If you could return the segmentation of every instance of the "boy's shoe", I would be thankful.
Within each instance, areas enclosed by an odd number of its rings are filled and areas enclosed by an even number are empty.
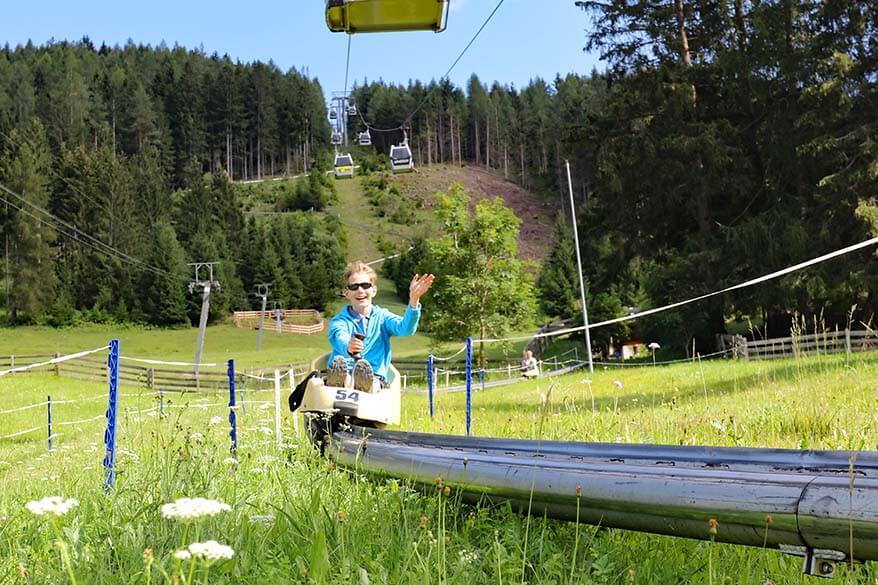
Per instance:
[[[336,387],[344,387],[348,370],[347,361],[341,356],[336,356],[329,366],[325,382],[325,385]]]
[[[365,360],[358,360],[355,364],[353,369],[354,389],[358,391],[367,392],[371,392],[373,388],[374,374],[371,364]]]

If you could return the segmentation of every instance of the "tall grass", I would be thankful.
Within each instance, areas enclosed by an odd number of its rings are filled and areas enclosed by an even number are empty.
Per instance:
[[[102,490],[102,421],[61,428],[54,452],[47,451],[44,431],[0,443],[0,583],[167,583],[192,581],[203,583],[596,583],[800,583],[800,560],[772,551],[643,534],[519,516],[506,506],[462,506],[451,485],[417,487],[400,480],[371,478],[323,460],[304,439],[293,434],[290,417],[285,417],[285,446],[274,446],[270,394],[250,396],[238,419],[242,427],[236,461],[230,461],[226,414],[224,394],[173,396],[165,415],[145,411],[157,406],[153,394],[124,392],[121,401],[117,488],[106,495]],[[530,382],[475,393],[473,427],[475,434],[549,439],[835,449],[877,449],[878,435],[873,414],[878,392],[878,354],[858,354],[846,361],[843,355],[748,363],[724,361],[599,371]],[[43,400],[89,398],[93,400],[56,406],[57,423],[100,415],[106,406],[104,387],[36,373],[0,379],[0,410]],[[407,430],[464,433],[463,395],[439,394],[436,417],[430,420],[425,396],[405,396],[402,423]],[[187,527],[161,517],[160,506],[183,496],[207,496],[230,504],[233,510]],[[174,559],[173,553],[188,542],[215,539],[234,548],[235,558],[208,566]],[[80,505],[54,524],[25,510],[26,502],[55,494],[79,499]],[[44,409],[4,416],[2,434],[44,423]],[[842,579],[874,584],[878,571],[871,565],[839,568]]]

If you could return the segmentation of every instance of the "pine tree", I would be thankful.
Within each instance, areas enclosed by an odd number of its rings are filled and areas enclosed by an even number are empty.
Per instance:
[[[187,309],[186,288],[189,276],[183,248],[179,244],[172,226],[165,221],[155,224],[152,234],[151,253],[146,259],[149,264],[170,273],[176,277],[144,272],[141,285],[143,292],[143,310],[149,322],[158,325],[173,325],[187,322]]]
[[[5,251],[5,288],[9,322],[14,323],[36,320],[51,308],[55,285],[52,244],[55,238],[53,229],[36,218],[46,218],[38,209],[46,209],[49,201],[49,183],[46,177],[50,169],[51,155],[42,124],[33,118],[26,131],[11,130],[0,154],[0,182],[22,199],[3,191],[0,194],[5,201],[2,214]]]

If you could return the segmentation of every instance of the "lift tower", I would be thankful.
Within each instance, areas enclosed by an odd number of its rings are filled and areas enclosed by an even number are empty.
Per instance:
[[[220,290],[220,283],[214,279],[214,274],[213,267],[219,262],[199,262],[187,264],[194,267],[195,275],[194,279],[189,285],[189,290],[192,294],[197,287],[202,287],[203,292],[202,299],[202,304],[199,327],[199,334],[195,360],[195,369],[196,385],[198,385],[198,377],[202,356],[204,339],[209,311],[209,300],[212,287]],[[208,273],[208,277],[205,281],[200,274],[202,269],[206,269]]]

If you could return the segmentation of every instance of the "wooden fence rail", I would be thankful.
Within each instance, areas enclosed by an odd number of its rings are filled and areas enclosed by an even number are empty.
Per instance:
[[[321,314],[315,310],[284,310],[280,323],[277,322],[276,310],[267,310],[263,313],[265,331],[275,331],[279,333],[292,333],[310,335],[322,332],[325,326],[325,322]],[[256,329],[259,325],[261,311],[236,311],[233,315],[233,320],[236,326]]]
[[[225,366],[203,366],[196,377],[194,369],[184,370],[180,366],[164,367],[159,365],[149,366],[120,362],[119,369],[120,386],[124,387],[175,392],[188,392],[200,390],[223,390],[228,388],[228,379]],[[59,363],[46,365],[29,371],[53,372],[62,377],[89,382],[107,382],[107,359],[85,356]],[[236,384],[245,389],[273,388],[273,381],[266,378],[271,378],[275,369],[285,372],[292,370],[298,380],[308,371],[310,362],[295,362],[276,366],[262,366],[237,371]],[[60,357],[60,354],[31,354],[23,355],[0,356],[0,369],[36,364]],[[267,379],[261,380],[248,377],[247,372]]]
[[[845,330],[758,340],[749,340],[739,335],[720,335],[716,338],[721,349],[734,348],[736,355],[747,360],[773,359],[811,355],[831,354],[844,352],[849,355],[853,352],[868,351],[878,349],[878,332],[870,330]]]

